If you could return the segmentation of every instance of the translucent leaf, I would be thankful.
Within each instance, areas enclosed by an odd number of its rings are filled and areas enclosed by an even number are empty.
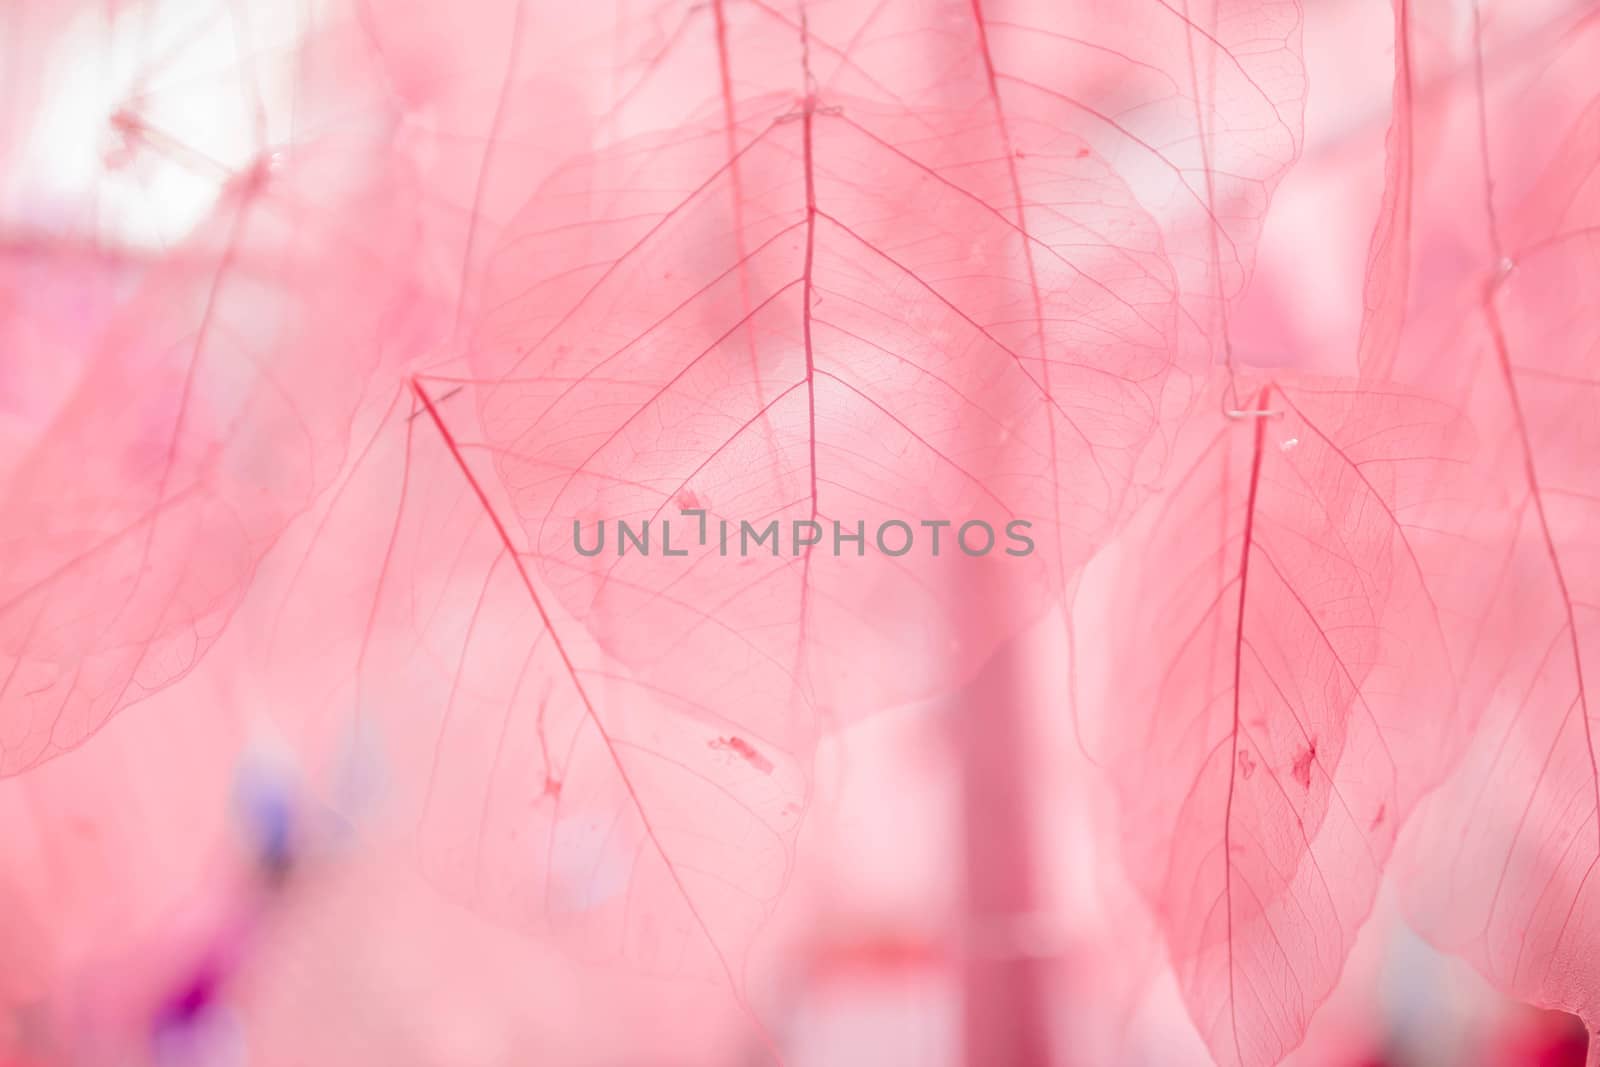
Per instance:
[[[6,508],[0,532],[0,773],[14,773],[84,741],[114,713],[189,672],[226,624],[263,553],[341,467],[349,423],[377,367],[415,351],[429,306],[405,268],[412,236],[403,223],[414,195],[386,147],[384,113],[368,110],[347,38],[331,30],[290,55],[303,97],[289,142],[274,149],[261,139],[240,169],[229,171],[146,123],[140,110],[117,112],[138,149],[195,169],[212,185],[215,199],[196,227],[162,256],[146,257],[122,244],[82,256],[99,272],[102,262],[129,264],[118,289],[98,304],[61,309],[57,335],[82,347],[62,360],[77,372],[74,386],[33,413],[25,452],[3,468]],[[46,244],[31,268],[51,272],[78,268]],[[77,314],[94,329],[67,328]]]
[[[1465,442],[1452,410],[1421,397],[1342,383],[1279,379],[1246,387],[1217,381],[1185,427],[1167,482],[1130,526],[1114,555],[1113,642],[1118,648],[1108,688],[1103,736],[1094,745],[1122,793],[1124,853],[1134,880],[1157,915],[1189,1012],[1220,1064],[1274,1064],[1299,1043],[1315,1010],[1331,992],[1376,890],[1399,826],[1424,792],[1444,774],[1467,729],[1452,694],[1453,663],[1435,584],[1464,580],[1438,564],[1451,541],[1430,525]]]

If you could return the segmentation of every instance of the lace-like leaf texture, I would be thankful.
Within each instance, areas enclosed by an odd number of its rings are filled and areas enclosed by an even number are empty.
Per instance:
[[[1452,693],[1451,624],[1439,605],[1449,587],[1465,580],[1453,564],[1453,541],[1437,529],[1454,479],[1471,447],[1453,410],[1421,396],[1340,383],[1283,379],[1242,392],[1253,402],[1239,406],[1220,382],[1181,436],[1167,485],[1135,520],[1121,546],[1114,634],[1121,645],[1108,696],[1103,758],[1122,793],[1123,844],[1131,873],[1158,917],[1190,1013],[1220,1064],[1274,1064],[1299,1043],[1315,1010],[1332,990],[1360,925],[1366,917],[1401,823],[1465,741],[1466,726]]]
[[[1233,53],[1231,5],[1188,23],[1172,11],[1102,19],[1058,5],[815,5],[799,21],[758,4],[733,15],[716,4],[716,34],[676,33],[632,95],[695,84],[688,57],[724,75],[712,117],[627,140],[568,167],[532,198],[490,264],[486,314],[472,345],[475,376],[484,387],[482,424],[540,568],[564,603],[613,654],[671,691],[738,706],[776,737],[796,687],[828,711],[878,707],[963,677],[1006,635],[1029,620],[1098,544],[1119,508],[1137,452],[1153,428],[1161,376],[1213,302],[1239,279],[1266,193],[1295,147],[1294,8],[1260,7],[1250,28],[1285,48]],[[579,558],[572,525],[675,521],[683,509],[704,510],[708,523],[821,523],[823,547],[778,558]],[[924,545],[901,559],[858,558],[829,535],[882,521],[1029,521],[1041,550],[1033,559],[995,561],[988,608],[957,604],[952,529],[937,561]],[[1203,100],[1185,70],[1189,45],[1220,71]],[[1204,114],[1202,136],[1181,137]]]
[[[315,687],[305,706],[354,708],[357,733],[381,722],[396,778],[414,773],[426,866],[473,905],[522,926],[557,921],[656,969],[721,971],[737,983],[738,953],[783,881],[814,728],[807,705],[865,711],[954,681],[1046,604],[1108,530],[1157,414],[1162,376],[1174,360],[1212,354],[1221,304],[1241,286],[1269,193],[1298,148],[1298,7],[1285,3],[1089,8],[1051,3],[735,5],[715,3],[608,28],[581,18],[573,41],[630,43],[572,50],[573,100],[608,100],[590,151],[538,187],[518,217],[497,233],[464,384],[422,375],[402,391],[413,409],[386,419],[318,523],[295,586],[315,593],[279,619],[308,658],[286,688]],[[408,255],[404,190],[373,177],[404,171],[395,151],[361,156],[382,196],[286,197],[296,237],[255,232],[267,216],[256,186],[223,201],[198,238],[211,270],[180,261],[125,317],[138,343],[114,345],[6,490],[32,510],[2,574],[8,770],[84,738],[142,687],[166,684],[206,650],[268,545],[323,484],[375,362],[374,322],[392,326],[399,296],[372,283]],[[686,507],[719,519],[821,523],[1030,520],[1038,553],[983,562],[991,594],[979,610],[957,599],[951,532],[942,557],[811,552],[742,558],[576,557],[571,522],[660,520]],[[98,487],[120,486],[109,509],[50,496],[87,455]],[[127,598],[111,616],[84,606],[107,589]],[[261,491],[264,470],[297,472],[281,491]],[[600,92],[620,55],[625,92]],[[512,37],[538,22],[518,5]],[[515,98],[515,48],[501,99]],[[296,440],[303,464],[272,450]]]
[[[111,124],[125,135],[132,166],[181,173],[211,197],[210,210],[191,231],[161,251],[119,247],[100,233],[92,206],[53,250],[44,235],[29,236],[8,254],[37,275],[42,290],[81,278],[80,303],[41,301],[4,320],[12,353],[32,350],[30,332],[60,338],[68,347],[51,354],[74,387],[40,391],[41,409],[23,412],[26,446],[0,469],[5,512],[0,532],[0,774],[14,774],[82,743],[120,710],[185,676],[210,648],[237,608],[261,559],[287,526],[337,477],[353,413],[384,357],[415,353],[417,320],[428,306],[417,280],[402,267],[416,249],[404,220],[415,197],[402,162],[386,153],[394,115],[370,97],[372,66],[348,36],[331,31],[286,54],[303,94],[290,154],[271,152],[260,126],[243,165],[233,171],[149,123],[148,114],[173,116],[196,85],[164,86],[155,54]],[[251,130],[250,80],[202,79]],[[183,56],[210,23],[201,11],[160,57]],[[139,11],[123,12],[102,34],[154,46],[136,32]],[[97,38],[68,35],[58,57],[75,58]],[[65,18],[60,32],[84,27]]]
[[[1462,310],[1444,345],[1401,347],[1393,373],[1408,380],[1428,381],[1471,411],[1488,445],[1477,473],[1475,501],[1508,517],[1504,530],[1485,543],[1480,575],[1490,606],[1474,620],[1464,688],[1483,720],[1457,776],[1426,804],[1406,842],[1401,881],[1413,923],[1434,943],[1467,959],[1509,996],[1580,1015],[1592,1033],[1600,1022],[1600,976],[1594,965],[1600,922],[1595,873],[1600,860],[1600,771],[1597,766],[1595,678],[1600,677],[1600,563],[1595,534],[1600,505],[1595,410],[1600,394],[1593,278],[1600,260],[1600,104],[1594,99],[1592,69],[1600,50],[1600,24],[1591,11],[1555,27],[1562,49],[1539,69],[1538,96],[1529,96],[1514,77],[1479,86],[1483,122],[1462,138],[1429,131],[1470,162],[1474,184],[1494,190],[1487,215],[1475,206],[1482,255],[1458,278],[1453,297]],[[1492,56],[1499,40],[1485,27],[1469,44]],[[1530,125],[1559,142],[1532,152],[1527,143]],[[1432,323],[1405,319],[1407,333],[1425,333]]]

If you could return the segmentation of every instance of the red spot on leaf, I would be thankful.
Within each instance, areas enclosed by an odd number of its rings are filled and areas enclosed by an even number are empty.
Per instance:
[[[1291,775],[1303,788],[1310,789],[1311,768],[1315,760],[1317,750],[1315,738],[1308,746],[1294,761],[1291,767]]]
[[[772,762],[742,738],[736,737],[720,738],[709,743],[714,750],[724,750],[733,752],[763,774],[770,774],[775,768]]]

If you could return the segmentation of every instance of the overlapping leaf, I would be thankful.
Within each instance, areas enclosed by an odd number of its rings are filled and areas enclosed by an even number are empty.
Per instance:
[[[1312,1014],[1331,991],[1373,897],[1399,826],[1424,791],[1442,775],[1466,731],[1452,695],[1451,648],[1435,587],[1463,580],[1438,565],[1449,539],[1430,527],[1464,442],[1451,409],[1414,395],[1332,383],[1280,380],[1238,389],[1218,381],[1186,429],[1169,480],[1131,527],[1119,551],[1113,640],[1119,645],[1100,750],[1123,796],[1125,851],[1131,874],[1158,916],[1188,1009],[1219,1063],[1274,1064],[1300,1042]]]
[[[0,773],[13,773],[80,743],[117,711],[188,672],[226,623],[264,551],[341,465],[349,421],[375,367],[416,344],[425,303],[402,267],[412,236],[399,224],[412,200],[404,174],[381,149],[389,130],[382,111],[357,106],[340,37],[295,54],[307,102],[293,129],[298,139],[274,155],[264,143],[242,171],[228,175],[131,117],[139,146],[199,168],[219,187],[213,212],[184,242],[142,273],[100,332],[74,338],[88,350],[62,359],[82,367],[76,389],[30,439],[27,454],[7,464],[0,555]]]
[[[1225,350],[1226,301],[1243,289],[1273,189],[1300,150],[1305,81],[1300,55],[1301,7],[1290,0],[1215,0],[1178,5],[1062,4],[1047,0],[988,0],[932,4],[904,2],[866,8],[843,0],[786,10],[778,5],[716,4],[716,64],[700,61],[698,69],[726,72],[716,100],[727,122],[749,114],[744,104],[762,90],[794,93],[797,31],[806,28],[811,72],[824,103],[861,99],[931,111],[932,120],[952,107],[992,127],[981,134],[1004,154],[1026,159],[1041,138],[1070,133],[1113,170],[1159,227],[1178,297],[1177,353],[1186,365],[1203,364]],[[674,86],[690,85],[682,39],[711,41],[710,26],[687,20],[657,63],[680,62]],[[980,188],[973,190],[1025,221],[1034,207],[1021,174],[1009,199]],[[943,129],[978,137],[979,127],[958,122]],[[640,93],[665,84],[652,77]]]
[[[745,954],[790,876],[791,848],[806,802],[810,740],[763,737],[733,708],[721,717],[637,680],[602,651],[542,590],[486,456],[463,442],[474,437],[472,397],[423,379],[376,425],[347,481],[283,564],[290,567],[293,595],[274,612],[265,689],[294,711],[286,716],[304,748],[327,755],[322,784],[339,791],[366,774],[367,786],[340,799],[369,833],[414,836],[421,868],[450,897],[508,928],[551,937],[593,962],[743,991]]]
[[[1377,381],[1397,379],[1447,394],[1460,390],[1473,367],[1454,357],[1455,330],[1477,301],[1476,288],[1486,272],[1499,270],[1493,227],[1528,198],[1548,161],[1586,101],[1585,55],[1591,54],[1592,16],[1581,5],[1477,3],[1464,27],[1457,7],[1432,0],[1395,0],[1395,68],[1385,181],[1366,274],[1366,305],[1358,357],[1363,375]],[[1539,115],[1537,123],[1510,117]]]
[[[957,526],[980,519],[998,533],[1015,520],[1031,522],[1038,543],[1064,542],[1066,560],[1081,559],[1116,507],[1137,447],[1154,419],[1153,391],[1167,359],[1169,290],[1138,208],[1116,197],[1118,181],[1086,152],[1028,159],[1035,197],[1058,205],[1048,222],[1036,211],[1031,234],[942,173],[1003,189],[1013,165],[956,157],[930,165],[895,144],[923,131],[922,121],[902,120],[893,139],[863,124],[864,104],[844,114],[781,113],[753,133],[739,160],[746,223],[733,237],[719,131],[681,132],[606,154],[541,194],[495,269],[511,290],[479,340],[504,368],[485,402],[488,443],[500,453],[517,512],[563,597],[623,659],[649,660],[672,692],[719,693],[755,716],[796,685],[846,694],[866,708],[910,693],[920,680],[879,666],[888,641],[907,665],[941,660],[950,646],[954,567],[974,565],[956,545]],[[1000,542],[991,551],[1013,626],[1036,614],[1061,573],[1054,554],[1004,558]],[[780,524],[781,550],[720,555],[720,523]],[[617,556],[616,521],[656,526],[658,556]],[[1008,622],[969,620],[959,657],[976,664]],[[906,522],[921,543],[898,559],[873,544],[881,523]],[[597,523],[613,526],[605,552],[591,561],[576,552],[574,521],[592,546]],[[795,553],[794,523],[820,523],[822,546]],[[674,522],[683,561],[659,556],[662,522]],[[938,558],[924,521],[949,522]],[[838,540],[865,523],[866,547]],[[706,541],[684,511],[706,511]]]
[[[1454,351],[1469,376],[1471,403],[1493,446],[1480,491],[1503,506],[1515,525],[1495,546],[1495,563],[1481,576],[1494,602],[1478,629],[1469,689],[1484,708],[1484,723],[1457,780],[1429,804],[1408,849],[1407,871],[1414,921],[1440,945],[1463,955],[1514,997],[1579,1013],[1593,1030],[1600,1013],[1593,947],[1598,925],[1595,870],[1600,858],[1600,773],[1596,772],[1595,679],[1600,668],[1600,562],[1595,536],[1600,484],[1593,458],[1600,398],[1600,336],[1593,317],[1595,268],[1600,264],[1600,105],[1591,103],[1548,164],[1543,179],[1493,236],[1505,262],[1473,285],[1473,315],[1460,326]]]

